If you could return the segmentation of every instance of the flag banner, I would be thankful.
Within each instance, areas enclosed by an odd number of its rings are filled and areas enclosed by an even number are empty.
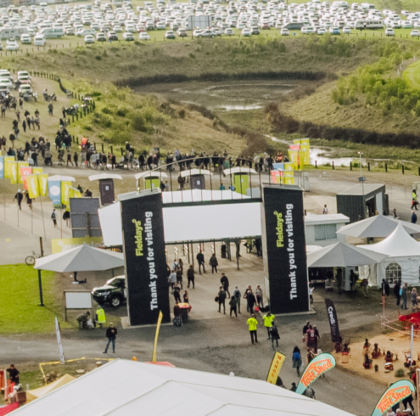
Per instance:
[[[300,145],[301,144],[301,140],[305,140],[303,139],[294,139],[293,142],[295,145]]]
[[[299,168],[300,163],[299,156],[299,150],[295,150],[291,149],[293,150],[288,150],[289,158],[289,159],[293,165],[294,170],[298,170]]]
[[[24,184],[24,179],[21,171],[21,167],[29,167],[29,163],[24,161],[18,161],[18,183],[20,184]]]
[[[40,196],[39,189],[38,179],[38,175],[31,174],[33,175],[28,175],[25,177],[26,179],[27,188],[29,196],[32,200]]]
[[[42,174],[37,174],[38,178],[39,186],[39,190],[40,196],[48,196],[48,174],[46,174],[40,173]]]
[[[70,193],[71,182],[69,181],[62,181],[61,184],[61,204],[66,205],[70,204],[69,203]]]
[[[385,392],[380,399],[373,412],[372,411],[372,416],[382,416],[386,412],[393,406],[400,402],[404,399],[412,394],[416,395],[415,394],[416,389],[412,381],[408,380],[399,380],[392,384]]]
[[[327,308],[327,312],[330,325],[331,334],[331,338],[333,343],[340,342],[340,334],[337,316],[336,310],[333,302],[329,299],[325,299],[326,306]]]
[[[15,161],[15,158],[12,156],[4,156],[4,177],[9,179],[10,175],[9,171],[10,167],[9,163]]]
[[[156,361],[156,356],[158,339],[161,325],[163,317],[163,314],[160,310],[159,314],[156,328],[154,344],[153,352],[152,357],[152,362],[155,363]]]
[[[60,364],[65,364],[65,359],[63,347],[61,339],[61,332],[59,323],[57,317],[55,317],[55,328],[58,346],[59,352]]]
[[[25,166],[20,166],[19,170],[20,172],[20,177],[22,178],[22,182],[18,182],[24,184],[24,189],[27,189],[27,185],[26,176],[30,175],[33,173],[32,168],[27,165]]]
[[[285,164],[284,162],[284,170],[287,171],[294,171],[294,163],[290,162],[286,162]]]
[[[286,357],[285,355],[277,351],[274,355],[269,371],[267,376],[267,380],[266,381],[270,383],[275,385],[277,381],[279,374]]]
[[[308,138],[303,138],[305,139],[300,139],[300,144],[302,145],[306,145],[310,146],[310,139]]]
[[[4,177],[4,157],[2,156],[0,156],[0,179],[3,179]]]
[[[310,151],[309,153],[310,146],[305,144],[300,146],[302,147],[301,148],[300,153],[302,156],[303,161],[301,162],[305,165],[309,165],[310,163]]]
[[[289,145],[289,149],[292,150],[296,150],[296,151],[300,150],[300,144],[296,144],[292,145]]]
[[[297,387],[296,393],[303,394],[307,387],[308,387],[323,374],[336,366],[336,360],[331,354],[327,353],[321,353],[314,358],[308,365],[303,373],[301,378]]]
[[[288,185],[294,185],[295,183],[295,178],[293,177],[283,177],[283,184]]]
[[[36,174],[43,174],[43,167],[33,167],[33,173]]]
[[[14,161],[8,163],[9,167],[10,183],[13,184],[17,184],[18,182],[18,162]]]
[[[283,172],[281,171],[271,171],[271,180],[273,183],[278,184],[282,183],[281,180],[281,179]]]
[[[284,167],[284,163],[274,163],[273,166],[274,170],[282,170],[286,169]]]
[[[61,185],[60,181],[48,181],[49,196],[53,203],[53,206],[57,208],[61,208],[62,207],[61,198]]]

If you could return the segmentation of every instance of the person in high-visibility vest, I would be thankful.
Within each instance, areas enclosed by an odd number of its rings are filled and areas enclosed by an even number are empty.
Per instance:
[[[417,206],[419,203],[417,197],[416,191],[417,190],[413,189],[412,194],[412,204],[411,208],[413,209],[413,208],[417,210],[418,210]]]
[[[247,321],[248,326],[252,343],[253,344],[254,344],[254,340],[255,338],[255,343],[258,343],[257,334],[257,328],[258,322],[255,314],[252,314],[250,318]]]
[[[268,337],[267,339],[269,340],[270,338],[270,328],[272,327],[272,323],[275,318],[275,316],[269,312],[267,314],[263,316],[264,327],[267,329]]]
[[[100,327],[102,328],[102,325],[106,323],[106,317],[104,309],[103,310],[102,306],[98,305],[96,313],[96,320]]]

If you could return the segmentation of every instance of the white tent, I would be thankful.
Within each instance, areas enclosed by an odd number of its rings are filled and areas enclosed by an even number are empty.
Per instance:
[[[320,402],[295,393],[264,381],[169,367],[132,361],[117,359],[80,377],[64,386],[14,411],[13,415],[20,416],[90,416],[94,415],[125,416],[130,415],[167,416],[292,416],[352,416],[351,414]]]
[[[400,223],[395,230],[385,239],[377,244],[365,245],[359,245],[358,247],[386,255],[387,257],[375,266],[369,268],[369,276],[365,273],[363,277],[368,277],[370,285],[379,286],[384,278],[392,285],[396,280],[400,279],[404,282],[415,285],[419,285],[420,269],[420,243],[413,239]]]

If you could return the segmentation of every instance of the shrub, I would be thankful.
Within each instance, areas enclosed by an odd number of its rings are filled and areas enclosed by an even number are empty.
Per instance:
[[[139,131],[146,132],[148,129],[146,125],[146,121],[144,117],[141,113],[137,112],[132,116],[131,120],[131,124],[134,130]]]
[[[405,370],[402,368],[399,369],[395,371],[395,376],[398,377],[404,377],[405,375]]]
[[[184,119],[186,116],[186,111],[183,109],[182,109],[178,111],[178,116],[182,119]]]

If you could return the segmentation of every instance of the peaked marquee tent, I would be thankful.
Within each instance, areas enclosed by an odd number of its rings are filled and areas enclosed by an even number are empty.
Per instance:
[[[130,415],[167,416],[250,416],[352,416],[351,414],[320,402],[295,393],[264,381],[169,367],[125,360],[117,359],[96,369],[39,399],[32,402],[16,410],[12,415],[21,416],[89,416],[93,415],[124,416]]]
[[[385,239],[377,244],[365,245],[359,245],[360,248],[385,255],[387,257],[373,267],[370,267],[369,276],[363,276],[368,278],[371,285],[376,286],[380,286],[382,279],[386,279],[388,283],[392,284],[399,279],[411,285],[418,285],[420,277],[420,243],[413,239],[407,232],[402,224],[399,224],[395,230]]]
[[[387,238],[396,228],[400,223],[409,234],[415,234],[420,233],[420,225],[413,224],[408,222],[395,219],[387,216],[377,215],[342,227],[336,233],[340,235],[350,236],[360,238]]]

